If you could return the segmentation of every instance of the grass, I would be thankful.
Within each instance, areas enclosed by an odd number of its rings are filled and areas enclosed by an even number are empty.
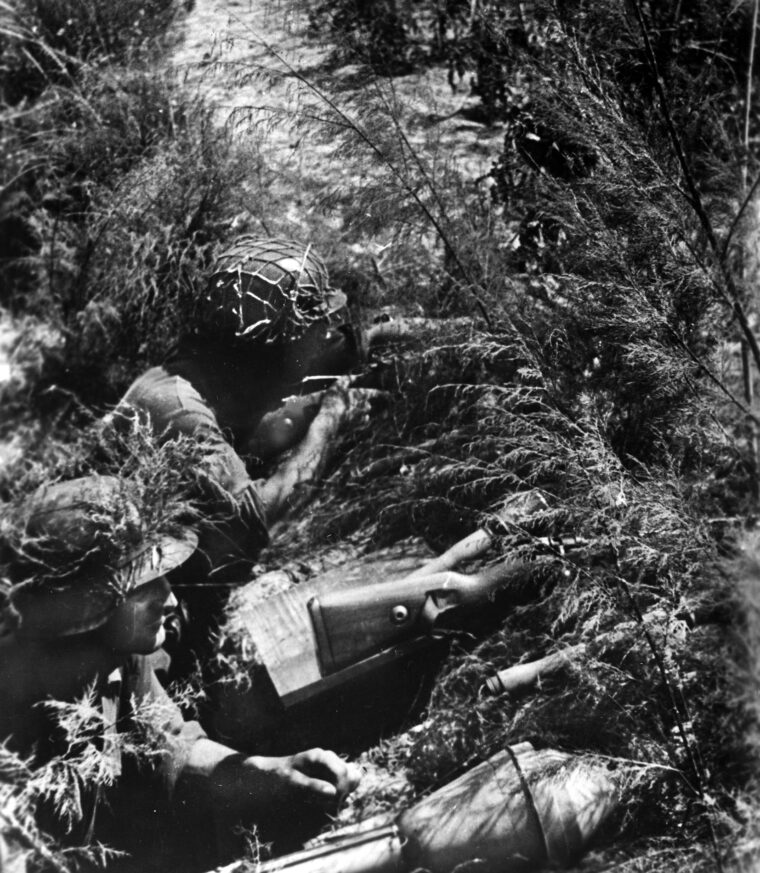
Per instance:
[[[360,91],[329,79],[290,75],[310,98],[299,124],[309,143],[328,136],[343,170],[338,188],[330,177],[305,179],[308,206],[293,220],[287,191],[269,184],[279,173],[261,162],[259,131],[250,130],[250,152],[240,146],[246,116],[237,117],[236,137],[214,125],[209,107],[181,84],[145,65],[152,24],[118,45],[83,10],[76,39],[53,28],[13,44],[20,69],[37,59],[40,79],[23,104],[7,99],[5,202],[11,253],[2,263],[11,309],[31,325],[19,345],[31,375],[5,397],[29,429],[27,459],[1,482],[6,499],[24,493],[43,480],[96,467],[136,475],[124,458],[152,457],[139,441],[110,462],[92,434],[67,452],[68,428],[108,405],[139,370],[156,361],[192,319],[194,295],[217,241],[227,236],[255,165],[272,233],[297,220],[316,234],[360,318],[376,307],[413,315],[474,317],[467,337],[456,323],[400,356],[390,352],[369,378],[392,394],[392,408],[349,435],[316,505],[283,539],[289,560],[309,563],[315,549],[360,538],[376,547],[417,535],[440,549],[485,522],[498,536],[494,556],[514,552],[532,561],[541,589],[483,640],[454,645],[437,678],[423,731],[389,739],[367,753],[381,775],[352,811],[399,807],[452,772],[517,740],[644,762],[647,770],[613,847],[590,858],[589,870],[750,869],[756,850],[756,539],[738,534],[757,514],[752,453],[747,439],[748,385],[732,349],[751,338],[753,298],[738,267],[736,220],[745,155],[732,108],[745,92],[747,25],[743,10],[700,4],[678,18],[675,4],[556,8],[523,3],[524,21],[505,20],[499,3],[489,3],[463,43],[447,22],[448,50],[478,70],[483,117],[503,124],[503,143],[486,186],[465,179],[432,138],[419,136],[419,121],[393,80],[363,75]],[[517,700],[481,698],[477,690],[491,671],[582,642],[589,657],[567,682]],[[507,494],[539,488],[547,506],[521,525],[499,526],[494,517]],[[582,536],[589,545],[563,557],[540,550],[534,537],[545,533]],[[418,63],[419,53],[386,39],[392,57],[369,57],[370,66]],[[356,23],[342,4],[353,38],[391,24],[407,40],[409,21]],[[436,34],[423,7],[415,40]],[[152,6],[158,42],[170,9]],[[51,49],[45,64],[29,47],[36,38]],[[64,8],[51,2],[49,22]],[[154,457],[154,475],[169,460]]]
[[[738,360],[724,355],[726,344],[748,336],[731,316],[753,305],[739,273],[719,253],[737,213],[743,148],[729,108],[743,90],[744,55],[719,56],[721,46],[749,44],[746,16],[728,7],[694,9],[666,39],[661,9],[639,3],[640,18],[614,3],[563,17],[545,4],[532,4],[520,33],[507,33],[508,58],[488,48],[510,102],[490,107],[506,122],[503,152],[493,170],[493,200],[441,170],[440,156],[411,140],[413,121],[396,98],[394,83],[370,78],[360,93],[329,91],[321,117],[345,163],[363,167],[355,190],[346,185],[326,203],[346,216],[344,240],[367,251],[375,240],[393,238],[399,263],[415,240],[428,240],[414,268],[377,287],[369,260],[355,287],[403,310],[410,299],[435,316],[476,312],[480,300],[490,319],[467,343],[456,330],[394,361],[381,378],[396,398],[392,414],[346,439],[347,460],[335,469],[314,512],[308,540],[285,539],[290,557],[358,533],[381,545],[416,534],[440,549],[491,517],[506,493],[539,487],[550,507],[527,527],[503,530],[498,552],[522,552],[532,559],[545,584],[540,599],[519,609],[480,647],[455,648],[441,672],[419,740],[400,737],[381,755],[423,792],[441,776],[514,740],[529,739],[581,753],[594,752],[645,761],[652,770],[615,848],[598,863],[629,869],[712,869],[749,863],[732,844],[752,850],[752,814],[756,749],[747,726],[755,722],[737,689],[753,682],[754,668],[744,663],[743,602],[735,596],[736,531],[756,515],[751,453],[746,440],[746,404]],[[477,688],[491,670],[581,641],[591,647],[590,661],[566,688],[548,688],[520,702],[477,700]],[[558,560],[535,551],[530,537],[537,531],[581,534],[593,544],[587,552]],[[705,113],[693,115],[697,92]]]
[[[26,81],[26,65],[39,53],[49,58],[52,66],[37,65],[43,83],[15,101],[7,94],[4,107],[2,191],[0,219],[5,235],[0,272],[5,290],[1,303],[12,313],[44,324],[44,337],[30,330],[21,339],[20,357],[42,359],[4,400],[17,411],[46,416],[70,401],[99,409],[114,402],[136,374],[161,356],[181,328],[193,319],[195,286],[239,205],[239,187],[246,170],[247,151],[233,144],[232,135],[212,122],[212,113],[199,94],[170,73],[159,73],[151,63],[178,8],[166,2],[115,4],[111,19],[105,4],[43,2],[24,4],[18,9],[19,23],[5,35],[8,64]],[[52,61],[62,53],[76,60],[62,70]],[[124,19],[133,21],[133,30],[121,28]]]
[[[0,39],[4,60],[4,99],[13,105],[38,97],[50,83],[70,83],[84,68],[122,62],[134,62],[146,57],[154,56],[158,47],[165,42],[169,25],[177,17],[180,7],[174,0],[126,0],[122,3],[100,3],[95,0],[20,0],[14,4],[3,2],[0,9],[4,14],[4,24]]]

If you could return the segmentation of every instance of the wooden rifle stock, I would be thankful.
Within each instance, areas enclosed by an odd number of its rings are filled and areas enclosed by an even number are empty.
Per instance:
[[[524,577],[524,563],[509,559],[472,576],[451,571],[393,581],[347,591],[333,592],[309,600],[308,605],[317,643],[317,653],[322,674],[326,676],[358,662],[371,655],[417,636],[433,636],[465,627],[468,619],[481,610],[485,610],[494,593],[505,586],[517,575]]]
[[[452,571],[425,576],[382,581],[384,577],[367,573],[369,585],[357,582],[345,588],[304,583],[278,595],[243,606],[238,613],[256,646],[259,657],[283,706],[288,707],[350,684],[407,655],[430,647],[431,639],[451,632],[475,630],[482,620],[493,620],[492,600],[498,595],[505,609],[532,596],[535,585],[528,563],[509,559],[470,576]]]
[[[214,729],[231,744],[239,747],[259,741],[263,735],[282,738],[289,729],[299,742],[317,744],[336,741],[336,730],[349,745],[377,717],[386,728],[414,707],[446,649],[435,640],[456,631],[476,636],[493,629],[508,610],[534,598],[541,578],[530,561],[505,560],[471,576],[454,571],[459,563],[480,557],[493,545],[493,536],[482,528],[434,558],[420,543],[396,546],[394,555],[372,553],[266,598],[258,580],[236,590],[228,611],[230,636],[248,667],[251,684],[247,689],[219,684]],[[537,492],[516,493],[501,509],[497,519],[504,525],[521,522],[546,506]],[[335,719],[338,706],[356,707],[356,719]],[[361,711],[374,713],[366,721],[360,718]],[[546,546],[555,553],[554,541],[547,539]],[[298,707],[299,717],[293,718],[292,708]]]

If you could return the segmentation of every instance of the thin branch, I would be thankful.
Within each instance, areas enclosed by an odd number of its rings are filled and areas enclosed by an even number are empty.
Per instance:
[[[672,327],[668,326],[677,343],[678,343],[694,362],[727,398],[747,417],[760,426],[760,418],[756,415],[735,396],[722,379],[715,375],[705,362],[699,358],[693,350],[677,333]]]
[[[644,616],[627,580],[617,571],[610,576],[623,593],[634,617],[643,634],[654,659],[664,687],[670,699],[680,740],[697,783],[696,793],[704,799],[706,774],[698,752],[692,747],[673,684],[669,677],[664,657],[650,631]],[[598,579],[588,570],[557,549],[554,556],[567,566],[572,568],[581,576],[593,585],[598,585]],[[537,537],[518,522],[510,522],[516,530],[533,540]],[[614,556],[615,564],[619,567],[619,553],[610,535],[610,546]],[[678,696],[684,702],[684,695],[678,687]]]
[[[753,16],[749,55],[749,63],[745,95],[744,127],[743,140],[745,152],[742,168],[742,189],[747,192],[748,159],[749,151],[752,90],[758,21],[758,17],[760,9],[760,0],[755,0],[753,10]],[[741,206],[730,227],[722,251],[722,257],[725,259],[732,236],[745,210],[751,201],[760,183],[760,176],[758,176],[745,196]]]
[[[741,298],[733,277],[728,270],[710,220],[707,214],[670,111],[669,103],[659,71],[641,6],[641,0],[634,0],[633,7],[635,11],[644,42],[647,61],[654,76],[655,89],[671,143],[682,171],[689,195],[688,200],[695,212],[705,233],[711,248],[717,256],[720,270],[730,295],[730,304],[753,356],[756,365],[760,370],[760,347],[741,303]]]
[[[338,106],[332,98],[294,67],[269,43],[248,26],[247,31],[277,60],[286,67],[289,73],[306,87],[320,100],[364,142],[399,182],[404,191],[412,198],[434,228],[468,284],[469,290],[489,329],[493,327],[486,306],[473,289],[474,285],[447,233],[441,224],[393,161],[375,142],[360,125]]]
[[[401,140],[418,169],[425,183],[431,192],[442,216],[446,213],[445,205],[441,200],[439,191],[430,177],[419,155],[410,142],[405,131],[401,125],[396,113],[390,105],[386,95],[376,79],[375,85],[378,95],[385,105],[393,121],[395,129]],[[396,97],[395,90],[392,80],[389,80],[389,86],[393,95],[393,101],[396,105]],[[469,277],[465,274],[465,278],[470,282]],[[452,252],[452,256],[456,257],[456,253]],[[444,243],[449,247],[444,238]],[[462,268],[457,258],[458,265]]]
[[[748,150],[749,142],[752,91],[757,28],[758,24],[758,14],[760,7],[760,0],[755,0],[753,10],[753,15],[749,54],[749,59],[745,97],[744,128],[744,133],[743,140],[745,148],[745,159],[743,165],[743,188],[746,189],[747,181],[747,161],[746,150]]]

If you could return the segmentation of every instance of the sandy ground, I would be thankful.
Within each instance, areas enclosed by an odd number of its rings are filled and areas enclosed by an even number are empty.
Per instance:
[[[216,104],[220,123],[237,121],[237,132],[244,136],[255,130],[265,158],[273,165],[284,167],[302,190],[311,182],[339,184],[344,173],[356,171],[337,159],[329,141],[321,144],[304,135],[298,124],[309,113],[328,115],[327,105],[305,82],[316,84],[332,95],[338,86],[343,96],[355,100],[352,117],[357,120],[357,106],[361,106],[361,92],[351,85],[356,67],[331,68],[332,46],[317,42],[308,34],[308,19],[292,0],[198,0],[180,26],[180,38],[172,53],[171,63]],[[432,149],[467,181],[482,179],[488,172],[501,147],[503,131],[466,119],[461,112],[477,104],[465,84],[455,93],[449,85],[444,67],[416,74],[371,83],[375,98],[381,91],[397,101],[406,116],[406,132],[411,143],[420,148]]]
[[[171,62],[177,68],[185,71],[190,80],[199,82],[205,92],[227,113],[237,108],[251,105],[280,104],[286,100],[287,85],[278,75],[294,71],[304,74],[326,62],[330,50],[308,39],[306,32],[308,21],[304,15],[293,10],[292,3],[269,0],[227,0],[196,0],[193,8],[179,26],[179,40],[172,53]],[[259,71],[261,78],[247,79],[247,75]],[[275,81],[267,79],[272,74]]]

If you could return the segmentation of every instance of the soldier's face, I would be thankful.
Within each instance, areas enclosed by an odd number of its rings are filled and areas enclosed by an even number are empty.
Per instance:
[[[162,575],[132,591],[112,614],[100,630],[101,639],[114,652],[120,654],[148,654],[156,650],[163,644],[165,637],[164,620],[166,616],[177,604],[167,579]]]

